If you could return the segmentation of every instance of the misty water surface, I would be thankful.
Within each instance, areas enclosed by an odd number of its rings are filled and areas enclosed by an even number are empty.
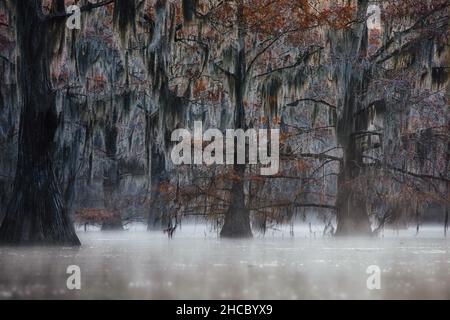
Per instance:
[[[288,229],[269,233],[264,237],[258,236],[250,240],[221,240],[204,225],[182,227],[170,241],[162,232],[147,232],[139,226],[123,232],[78,231],[83,245],[80,249],[64,248],[12,248],[0,247],[0,298],[48,298],[69,299],[73,298],[178,299],[334,299],[427,298],[450,299],[450,268],[449,239],[444,238],[442,228],[427,228],[416,236],[413,231],[385,231],[384,237],[369,239],[339,239],[318,237],[301,226],[295,228],[295,237],[290,237]],[[70,265],[77,265],[81,267],[82,290],[68,290],[66,286],[66,268]],[[381,290],[368,290],[366,284],[367,277],[366,270],[369,265],[378,265],[381,270]]]

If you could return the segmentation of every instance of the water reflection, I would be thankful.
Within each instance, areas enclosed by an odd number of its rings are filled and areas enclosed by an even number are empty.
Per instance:
[[[450,269],[449,240],[444,238],[440,229],[431,229],[416,237],[409,233],[397,235],[391,234],[379,239],[353,239],[310,238],[298,231],[295,238],[280,234],[247,240],[226,241],[218,239],[211,233],[207,233],[198,225],[194,227],[185,226],[171,241],[160,232],[147,232],[139,229],[116,233],[93,231],[78,233],[83,244],[80,249],[64,248],[0,248],[0,299],[26,298],[89,299],[93,298],[158,299],[332,299],[429,298],[450,299]],[[81,267],[82,290],[68,290],[66,286],[66,268],[70,265],[77,265]],[[381,290],[368,290],[366,286],[367,277],[366,270],[369,265],[378,265],[381,270]]]

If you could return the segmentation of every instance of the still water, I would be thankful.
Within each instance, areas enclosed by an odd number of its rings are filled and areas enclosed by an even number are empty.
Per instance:
[[[282,229],[248,240],[222,240],[217,238],[217,234],[206,225],[188,225],[177,231],[172,240],[160,232],[146,232],[142,226],[134,226],[123,232],[78,231],[83,245],[79,248],[50,248],[46,247],[18,248],[0,247],[0,299],[30,298],[51,299],[231,299],[387,299],[423,298],[450,299],[450,239],[444,237],[441,227],[424,229],[416,236],[413,231],[386,231],[383,237],[368,239],[349,238],[341,239],[317,236],[302,226],[295,227],[295,237],[290,237],[290,231]],[[81,271],[81,290],[67,290],[66,281],[69,276],[66,272],[68,265],[78,265]],[[369,290],[366,283],[369,276],[366,272],[371,264],[380,268],[380,289]]]

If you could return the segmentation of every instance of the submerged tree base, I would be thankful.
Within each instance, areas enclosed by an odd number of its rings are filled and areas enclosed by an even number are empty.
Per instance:
[[[5,216],[0,227],[0,244],[11,245],[54,245],[79,246],[80,242],[76,234],[74,226],[70,218],[64,208],[56,178],[50,165],[51,161],[46,161],[42,167],[37,165],[25,172],[20,168],[19,173],[16,177],[13,196],[7,208]],[[39,183],[33,183],[33,181],[39,181]]]
[[[234,213],[228,212],[226,217],[225,222],[221,230],[220,235],[221,238],[252,238],[253,236],[250,225],[249,217],[249,213],[246,209],[244,212]]]
[[[29,232],[24,232],[19,224],[12,224],[8,222],[8,226],[0,228],[0,245],[13,246],[37,246],[41,245],[62,246],[80,246],[81,244],[75,232],[71,230],[68,230],[63,232],[60,230],[61,226],[46,226],[45,230],[41,228],[40,230],[33,230]]]
[[[338,226],[334,234],[334,236],[340,237],[340,236],[344,237],[349,236],[370,237],[374,236],[375,235],[372,231],[370,227],[363,226],[355,224],[347,224],[347,225],[340,227]]]
[[[349,215],[341,216],[338,215],[337,225],[336,230],[334,234],[336,236],[351,236],[370,237],[374,235],[371,226],[368,216],[365,212],[358,212],[358,214]],[[355,213],[358,211],[353,211],[351,212]]]
[[[71,247],[80,247],[81,243],[78,238],[70,240],[64,239],[66,240],[52,239],[43,238],[39,239],[30,240],[20,239],[0,239],[0,246],[23,247],[46,246],[50,246],[50,247],[54,246]]]
[[[109,221],[102,224],[101,229],[103,231],[123,231],[125,230],[121,220],[117,221]]]
[[[244,230],[240,230],[228,228],[225,229],[223,228],[220,233],[220,237],[223,238],[237,239],[246,238],[252,238],[253,236],[252,232],[250,231]]]

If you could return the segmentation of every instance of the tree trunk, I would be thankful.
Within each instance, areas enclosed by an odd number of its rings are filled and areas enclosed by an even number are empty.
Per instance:
[[[55,176],[53,158],[54,154],[54,138],[58,123],[55,99],[55,95],[50,82],[49,58],[52,52],[52,29],[51,22],[42,20],[40,16],[41,8],[41,1],[17,1],[17,41],[19,57],[17,62],[18,68],[18,79],[21,108],[17,170],[14,182],[13,193],[6,210],[6,214],[0,229],[0,242],[7,244],[55,244],[76,245],[80,244],[73,225],[64,207],[61,191]]]
[[[337,210],[337,226],[335,235],[347,236],[350,235],[370,235],[372,234],[367,207],[367,196],[363,189],[365,186],[362,179],[364,179],[364,166],[361,147],[357,144],[357,132],[365,130],[366,123],[357,116],[360,102],[356,97],[359,90],[365,90],[367,81],[364,76],[357,80],[351,81],[348,85],[348,95],[345,99],[343,115],[338,124],[338,142],[343,151],[343,157],[338,178],[336,206]]]
[[[335,235],[342,236],[348,236],[352,235],[363,236],[369,235],[372,233],[367,211],[366,195],[360,189],[359,183],[355,183],[355,179],[358,178],[360,169],[354,164],[356,160],[351,156],[353,152],[349,151],[348,148],[344,148],[344,158],[340,174],[338,178],[338,190],[336,203],[337,211],[337,226]]]
[[[103,187],[105,207],[109,213],[112,213],[112,217],[103,222],[101,229],[103,231],[117,230],[118,231],[124,230],[120,211],[117,207],[118,201],[118,194],[120,183],[120,175],[117,154],[117,144],[118,130],[117,126],[118,116],[116,108],[112,105],[112,119],[107,119],[105,125],[104,131],[105,147],[107,162],[104,171]]]
[[[354,235],[371,235],[371,228],[367,210],[367,200],[363,189],[364,185],[361,180],[364,172],[364,165],[362,157],[362,150],[357,140],[359,131],[365,131],[367,127],[366,109],[363,101],[370,79],[369,71],[364,69],[362,61],[367,48],[367,27],[365,23],[357,23],[354,27],[344,31],[339,36],[335,36],[332,45],[334,53],[339,58],[335,63],[335,76],[337,80],[338,105],[337,135],[338,145],[343,149],[343,157],[338,178],[336,206],[337,210],[337,225],[335,235],[343,236]],[[362,0],[358,2],[358,17],[364,17],[367,12],[368,1]]]
[[[156,230],[160,231],[167,228],[170,220],[166,214],[165,202],[160,191],[161,184],[167,179],[167,174],[165,166],[165,159],[164,154],[158,147],[153,144],[151,152],[151,199],[147,225],[147,230]]]
[[[344,114],[338,125],[338,141],[343,151],[343,157],[340,168],[338,179],[336,206],[337,210],[337,226],[335,235],[345,236],[354,235],[360,236],[372,234],[367,208],[367,197],[363,189],[365,186],[362,182],[364,171],[364,165],[362,157],[362,151],[360,147],[357,143],[357,137],[356,133],[360,130],[364,130],[366,125],[356,115],[360,101],[357,97],[358,90],[365,90],[366,80],[362,77],[357,79],[351,80],[347,87],[349,92],[345,99],[344,110]]]
[[[252,237],[250,218],[250,213],[245,204],[244,183],[243,179],[245,172],[246,164],[237,164],[237,149],[235,144],[234,151],[234,173],[240,179],[233,179],[230,201],[230,205],[225,215],[225,221],[220,233],[220,237],[237,238],[245,238]],[[235,94],[235,104],[234,121],[235,129],[246,129],[244,102],[245,86],[246,76],[245,37],[243,23],[242,8],[240,8],[241,2],[239,2],[237,15],[238,25],[238,51],[236,56],[236,60],[234,76],[234,88],[232,88]]]
[[[249,209],[245,205],[244,185],[242,179],[233,182],[231,193],[231,204],[225,216],[225,221],[220,233],[220,237],[233,238],[247,238],[252,237],[252,233],[250,225],[250,216]],[[245,170],[245,165],[235,165],[235,174],[241,177],[243,177]]]

